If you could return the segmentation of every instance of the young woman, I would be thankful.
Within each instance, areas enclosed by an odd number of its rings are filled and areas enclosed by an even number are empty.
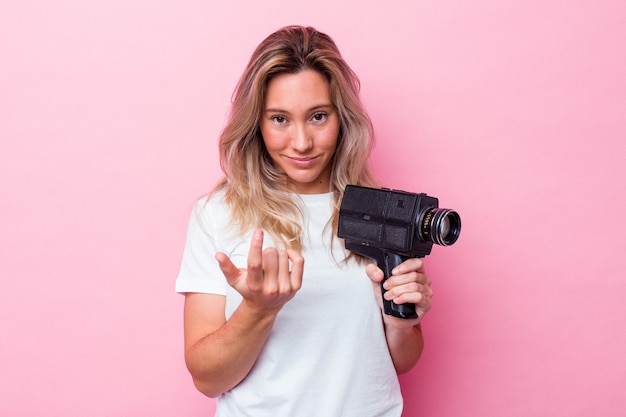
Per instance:
[[[374,141],[371,124],[359,97],[359,82],[330,37],[310,27],[288,26],[272,34],[257,47],[234,93],[230,118],[220,137],[220,155],[224,178],[208,196],[197,202],[190,220],[188,237],[176,290],[185,294],[184,324],[186,364],[199,391],[210,397],[217,397],[217,416],[355,416],[401,416],[402,399],[396,374],[408,371],[418,361],[423,345],[420,322],[431,305],[432,289],[420,259],[410,259],[398,266],[386,283],[386,298],[398,303],[416,303],[419,319],[399,319],[382,313],[380,287],[383,273],[376,265],[347,252],[336,233],[341,197],[346,184],[377,186],[366,162]]]

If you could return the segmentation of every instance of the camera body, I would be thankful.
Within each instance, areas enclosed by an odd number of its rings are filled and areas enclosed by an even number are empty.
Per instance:
[[[340,208],[337,236],[344,239],[346,249],[361,255],[374,259],[385,275],[383,282],[390,276],[392,269],[409,258],[421,258],[431,253],[433,244],[445,246],[451,245],[458,239],[461,224],[459,215],[453,210],[439,208],[438,199],[423,193],[419,194],[385,188],[373,188],[349,185],[345,189]],[[415,304],[397,304],[383,299],[384,313],[403,318],[416,318]]]

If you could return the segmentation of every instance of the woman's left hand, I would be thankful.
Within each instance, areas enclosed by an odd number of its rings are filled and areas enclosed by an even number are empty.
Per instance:
[[[384,296],[386,300],[390,300],[397,304],[412,303],[416,305],[416,312],[419,318],[413,319],[407,319],[394,317],[383,313],[383,318],[386,325],[391,326],[398,329],[411,327],[416,325],[420,322],[431,307],[433,292],[431,288],[431,280],[425,273],[423,260],[419,258],[412,258],[405,261],[392,270],[392,276],[387,279],[384,284],[386,292]],[[366,268],[366,273],[373,283],[376,297],[381,310],[383,307],[380,284],[384,277],[383,271],[376,264],[369,264]]]

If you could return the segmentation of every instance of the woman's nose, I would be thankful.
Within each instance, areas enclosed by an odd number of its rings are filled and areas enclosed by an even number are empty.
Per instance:
[[[295,126],[294,133],[292,137],[291,145],[293,149],[299,152],[305,152],[311,149],[313,145],[313,140],[311,134],[307,129],[306,126]]]

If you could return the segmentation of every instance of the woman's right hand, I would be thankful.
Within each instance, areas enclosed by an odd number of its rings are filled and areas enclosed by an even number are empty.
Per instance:
[[[216,259],[228,283],[243,296],[243,302],[250,308],[260,314],[276,314],[290,300],[294,297],[297,291],[301,289],[304,263],[304,259],[300,253],[294,250],[279,250],[275,248],[267,248],[263,251],[263,231],[259,229],[254,231],[247,261],[247,268],[237,268],[225,253],[216,253]]]
[[[216,253],[216,258],[229,284],[243,296],[243,301],[227,321],[225,315],[226,297],[222,295],[194,293],[187,293],[185,300],[185,352],[186,363],[198,390],[210,397],[216,397],[240,383],[249,373],[269,335],[278,312],[301,289],[304,261],[300,253],[292,250],[280,251],[274,248],[263,249],[263,231],[255,230],[251,244],[246,268],[237,268],[225,253]]]

